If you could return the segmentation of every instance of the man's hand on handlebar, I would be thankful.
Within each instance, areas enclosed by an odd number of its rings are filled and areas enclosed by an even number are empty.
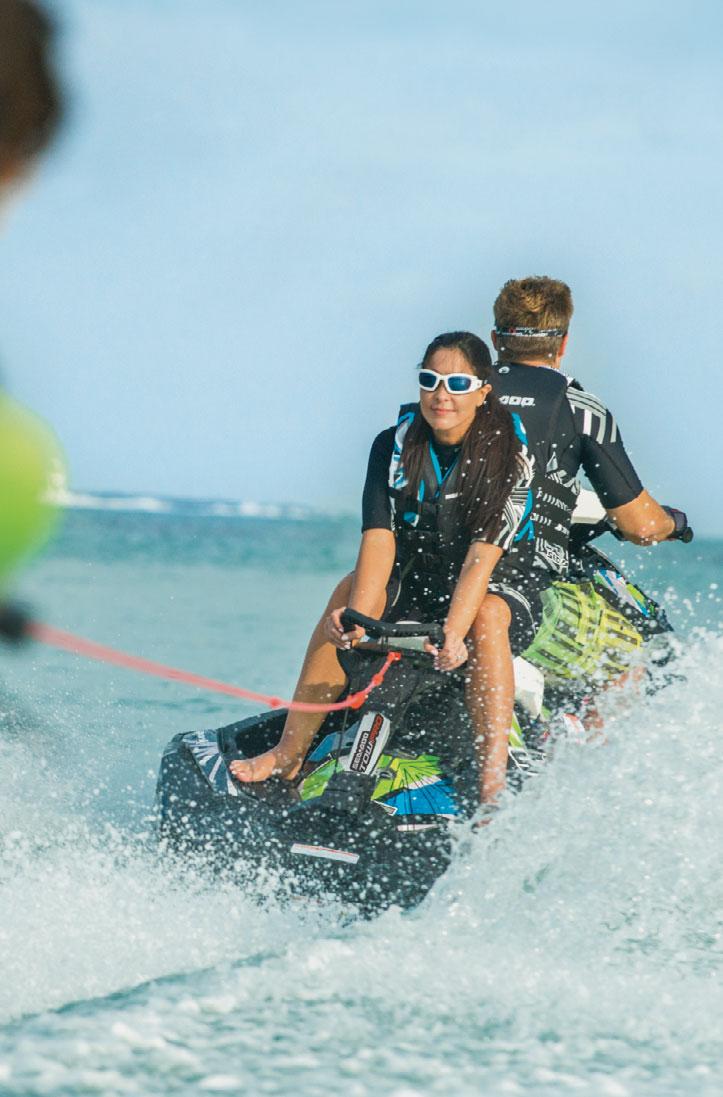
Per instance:
[[[661,507],[669,516],[673,522],[673,529],[666,540],[679,540],[686,544],[693,540],[693,529],[689,526],[687,516],[684,512],[676,508],[665,505]]]
[[[344,629],[340,618],[348,607],[344,606],[334,610],[325,618],[323,625],[324,638],[339,650],[348,650],[365,636],[365,630],[359,626]]]
[[[425,645],[425,651],[434,656],[435,660],[435,669],[448,672],[456,669],[468,660],[468,651],[463,638],[445,630],[445,642],[441,648],[429,642]]]

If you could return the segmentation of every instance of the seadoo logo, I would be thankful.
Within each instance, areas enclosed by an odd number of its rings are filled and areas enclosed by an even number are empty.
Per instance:
[[[362,719],[352,748],[349,769],[354,772],[361,773],[367,773],[372,771],[384,747],[389,736],[390,726],[389,720],[380,713],[370,713]]]
[[[501,403],[510,406],[527,407],[535,405],[535,399],[532,397],[527,397],[503,395],[499,397]]]

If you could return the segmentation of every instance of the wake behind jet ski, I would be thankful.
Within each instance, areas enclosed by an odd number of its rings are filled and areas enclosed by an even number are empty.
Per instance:
[[[423,648],[428,636],[436,643],[442,637],[439,624],[377,622],[350,611],[347,622],[364,626],[367,638],[351,651],[338,653],[352,693],[365,686],[392,649],[403,657],[358,712],[333,712],[325,720],[294,782],[273,778],[261,784],[240,784],[227,769],[233,759],[251,757],[273,746],[280,737],[286,711],[269,712],[216,730],[193,731],[175,736],[164,753],[157,785],[159,831],[169,847],[197,854],[213,865],[230,866],[248,880],[272,874],[281,893],[335,896],[369,914],[394,904],[409,907],[420,901],[450,862],[453,823],[471,819],[480,805],[472,725],[465,705],[463,673],[439,674]],[[508,768],[508,786],[520,788],[527,774],[538,770],[553,740],[562,733],[584,734],[583,719],[594,697],[624,675],[642,646],[657,637],[656,662],[670,658],[664,635],[671,631],[663,610],[632,582],[602,553],[583,541],[594,531],[589,528],[578,536],[571,574],[545,592],[543,624],[529,648],[515,660],[516,695]]]

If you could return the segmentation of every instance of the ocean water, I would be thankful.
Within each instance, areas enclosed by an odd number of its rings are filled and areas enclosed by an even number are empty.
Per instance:
[[[719,761],[723,704],[720,582],[723,542],[698,541],[648,551],[608,546],[667,608],[678,635],[680,680],[651,698],[621,693],[607,702],[607,744],[561,747],[552,763],[482,834],[461,833],[453,865],[419,909],[407,915],[393,909],[370,923],[348,922],[332,903],[290,910],[256,902],[228,881],[210,881],[158,856],[149,824],[155,777],[162,746],[175,731],[219,725],[253,710],[228,698],[93,663],[39,646],[0,653],[0,734],[3,798],[0,875],[0,1095],[299,1094],[420,1095],[719,1095],[723,1087],[723,872],[723,781]],[[137,509],[71,509],[56,544],[24,575],[19,592],[45,621],[131,652],[258,690],[289,694],[308,630],[335,579],[353,565],[358,523],[306,513],[192,510],[147,502]]]

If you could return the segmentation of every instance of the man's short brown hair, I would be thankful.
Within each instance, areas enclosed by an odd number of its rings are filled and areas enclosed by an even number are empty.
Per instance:
[[[497,337],[498,357],[500,361],[510,361],[541,358],[554,359],[559,353],[564,336],[567,332],[573,312],[571,289],[564,282],[544,276],[531,276],[526,278],[506,281],[494,304],[494,314]],[[516,329],[522,329],[523,334],[512,334]]]
[[[50,58],[53,35],[52,24],[40,8],[29,0],[0,0],[0,175],[20,167],[42,151],[54,133],[61,115],[61,96]]]

